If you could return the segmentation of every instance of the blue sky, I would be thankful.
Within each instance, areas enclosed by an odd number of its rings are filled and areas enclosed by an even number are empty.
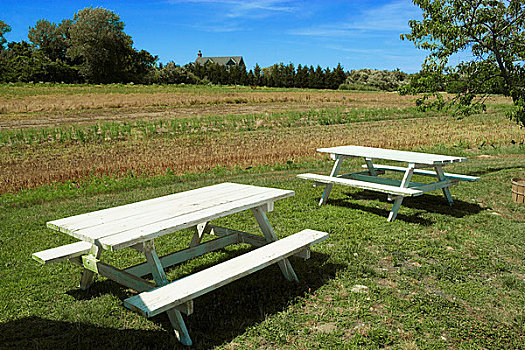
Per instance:
[[[258,0],[183,0],[131,1],[37,0],[0,0],[0,19],[12,27],[12,31],[5,36],[8,41],[27,40],[28,29],[42,18],[57,23],[66,18],[72,18],[75,12],[86,7],[104,7],[117,13],[125,24],[125,32],[133,37],[135,49],[144,49],[159,57],[159,61],[165,63],[172,61],[182,65],[195,60],[198,50],[202,50],[204,56],[243,56],[249,69],[257,63],[263,68],[279,62],[328,67],[335,67],[339,62],[347,70],[366,68],[392,70],[398,68],[408,73],[418,72],[426,53],[415,48],[413,43],[399,40],[399,34],[409,32],[408,19],[421,19],[421,10],[409,0]]]

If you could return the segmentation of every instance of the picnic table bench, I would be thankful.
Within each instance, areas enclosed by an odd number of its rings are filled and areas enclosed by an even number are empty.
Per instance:
[[[296,175],[300,178],[308,180],[313,180],[315,185],[323,185],[325,189],[318,205],[326,204],[334,184],[339,184],[388,194],[388,199],[395,201],[388,217],[388,221],[394,221],[405,197],[418,196],[430,191],[441,189],[449,205],[454,204],[449,187],[461,181],[479,181],[479,177],[457,174],[445,173],[442,167],[448,164],[467,161],[468,158],[424,153],[358,146],[339,146],[328,148],[321,148],[316,151],[320,152],[329,153],[335,163],[329,176],[309,173]],[[367,170],[358,172],[339,175],[340,170],[343,160],[351,157],[360,157],[364,158],[365,163],[362,167]],[[411,182],[413,174],[431,177],[435,177],[437,181],[427,183]],[[406,166],[382,165],[373,163],[378,159],[407,163]],[[402,180],[378,176],[385,174],[386,171],[399,172],[404,174]],[[433,170],[422,170],[425,168],[433,168]]]
[[[181,314],[190,315],[193,311],[193,299],[222,286],[274,263],[278,264],[283,276],[290,281],[298,281],[297,277],[288,258],[293,255],[308,259],[310,246],[328,238],[328,233],[306,229],[279,241],[265,213],[272,211],[274,202],[294,195],[294,191],[231,183],[224,183],[188,191],[48,222],[46,227],[71,235],[81,241],[35,253],[32,258],[44,264],[67,260],[84,267],[79,288],[88,289],[95,274],[106,277],[140,293],[124,300],[125,306],[147,317],[151,317],[163,312],[167,313],[179,342],[190,346],[192,342]],[[258,248],[186,277],[170,282],[166,278],[165,269],[190,259],[238,243],[248,243]],[[188,248],[160,257],[156,253],[154,239],[192,226],[195,231]],[[209,221],[236,213],[247,209],[251,210],[262,232],[262,236],[214,225]],[[121,270],[100,260],[102,250],[114,251],[129,247],[144,253],[146,262]],[[217,236],[212,240],[201,242],[205,233]],[[154,282],[144,279],[150,273]]]

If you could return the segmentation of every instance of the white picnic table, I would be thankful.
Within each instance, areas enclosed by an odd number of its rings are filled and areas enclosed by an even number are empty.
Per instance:
[[[292,255],[308,258],[310,246],[329,237],[327,233],[307,229],[279,240],[265,214],[272,211],[274,202],[294,195],[294,191],[232,183],[223,183],[166,196],[47,222],[47,227],[77,238],[78,242],[34,253],[32,257],[42,263],[49,263],[68,259],[84,268],[80,284],[81,289],[88,289],[96,273],[141,293],[124,300],[124,305],[149,318],[166,311],[178,339],[185,345],[193,344],[181,314],[190,315],[193,311],[193,299],[203,294],[277,262],[286,280],[297,281],[297,277],[288,259]],[[238,243],[247,243],[259,248],[173,282],[167,281],[165,269],[186,260]],[[248,209],[252,211],[263,235],[257,235],[209,224],[212,220]],[[188,248],[160,257],[156,253],[154,239],[169,234],[194,226],[195,231]],[[129,247],[144,253],[146,262],[121,270],[100,260],[102,250],[114,251]],[[202,243],[204,234],[212,234],[218,237]],[[142,277],[150,274],[153,278],[154,283]]]
[[[449,164],[467,161],[467,158],[434,154],[387,149],[359,146],[339,146],[335,147],[317,149],[318,152],[329,153],[335,163],[329,176],[314,174],[298,174],[299,178],[310,180],[314,180],[316,185],[326,186],[319,203],[321,205],[326,203],[334,184],[339,184],[369,190],[386,193],[394,203],[388,217],[388,221],[394,221],[405,197],[421,195],[426,192],[441,189],[449,205],[454,204],[449,187],[460,181],[478,181],[479,177],[457,174],[445,173],[442,168]],[[362,157],[366,163],[362,166],[367,170],[347,174],[339,175],[340,170],[343,160],[352,157]],[[434,177],[436,181],[428,183],[411,182],[413,174]],[[386,171],[400,172],[404,174],[402,180],[378,176],[385,174]],[[401,166],[374,164],[377,159],[401,162],[407,165]],[[429,167],[433,170],[422,170]]]

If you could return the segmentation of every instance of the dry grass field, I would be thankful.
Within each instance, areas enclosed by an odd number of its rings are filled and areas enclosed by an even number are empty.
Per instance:
[[[379,108],[412,106],[415,100],[414,96],[400,96],[394,93],[353,93],[333,91],[299,90],[285,90],[261,88],[252,89],[244,87],[233,88],[225,87],[218,90],[214,88],[184,87],[174,88],[166,87],[162,89],[153,87],[147,91],[142,87],[122,87],[116,90],[110,86],[97,89],[91,87],[49,90],[44,88],[26,86],[16,87],[0,89],[0,129],[30,127],[47,127],[67,124],[90,123],[107,120],[159,119],[168,118],[195,117],[206,115],[244,114],[290,110],[308,110],[314,108],[322,108],[344,106],[349,108],[372,107]]]
[[[250,167],[318,158],[315,148],[346,144],[353,144],[400,149],[429,148],[445,145],[457,145],[468,149],[524,142],[524,132],[505,118],[502,112],[511,101],[500,97],[492,98],[486,113],[460,119],[443,113],[422,114],[414,109],[414,96],[400,96],[394,93],[267,89],[199,87],[158,87],[108,86],[64,87],[4,86],[0,91],[0,138],[4,140],[0,145],[0,194],[70,180],[77,180],[94,175],[132,176],[169,173],[205,172],[216,167]]]

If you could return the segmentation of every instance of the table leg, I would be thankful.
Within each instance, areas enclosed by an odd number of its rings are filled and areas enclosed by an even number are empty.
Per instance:
[[[445,187],[441,189],[447,201],[450,206],[453,204],[453,201],[449,187]],[[435,166],[435,170],[439,181],[443,181],[446,179],[443,171],[442,166]]]
[[[388,221],[390,222],[394,221],[401,206],[402,202],[404,198],[403,196],[398,196],[395,200],[392,208],[389,214]],[[416,165],[411,163],[406,170],[402,181],[400,187],[407,188],[409,185]]]
[[[266,240],[268,243],[272,242],[277,241],[277,237],[274,232],[272,227],[262,207],[252,208],[252,211]],[[290,263],[288,259],[284,259],[280,261],[279,260],[278,265],[282,272],[284,276],[287,280],[292,281],[298,282],[298,278]]]
[[[371,158],[365,158],[366,165],[370,175],[372,176],[376,176],[378,175],[376,170],[373,165],[373,162]]]
[[[322,196],[319,202],[319,206],[320,206],[326,203],[330,194],[334,184],[332,183],[326,185]],[[337,157],[335,161],[335,163],[330,174],[330,176],[335,177],[338,173],[342,163],[343,159],[342,157]]]
[[[208,223],[209,222],[204,222],[195,226],[195,232],[190,243],[190,247],[194,247],[200,244],[204,234],[207,234],[211,232],[211,228]]]
[[[96,272],[84,268],[79,286],[81,290],[86,290],[92,285],[95,273]],[[95,259],[99,259],[101,254],[101,250],[98,246],[94,245],[93,245],[91,249],[90,253]]]
[[[153,277],[158,286],[162,286],[168,284],[167,278],[159,258],[155,250],[153,240],[144,243],[143,250],[145,256]],[[192,345],[192,341],[180,311],[175,309],[171,309],[166,312],[174,329],[175,335],[182,344],[187,345]]]

